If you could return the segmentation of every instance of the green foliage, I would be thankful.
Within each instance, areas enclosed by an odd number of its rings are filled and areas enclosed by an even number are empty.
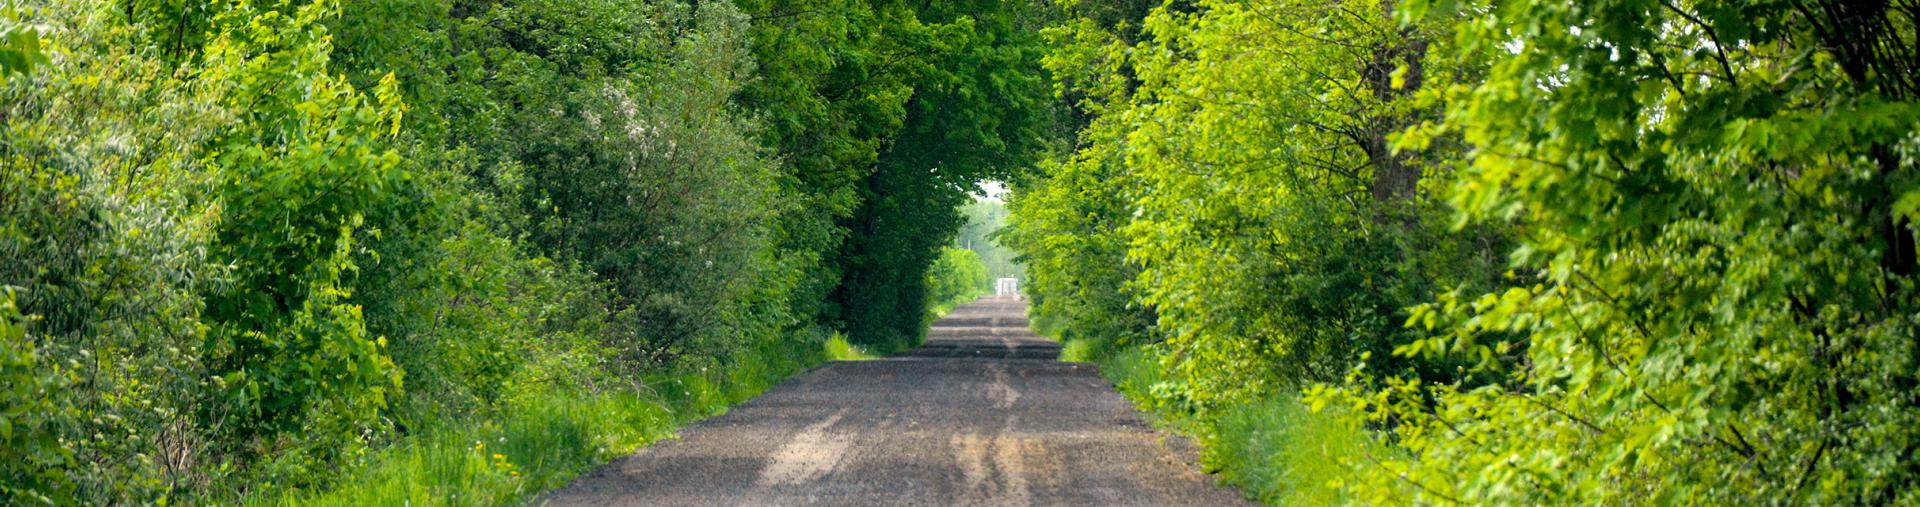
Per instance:
[[[1103,347],[1092,340],[1084,339],[1075,339],[1062,342],[1062,347],[1057,359],[1064,362],[1079,362],[1084,363],[1097,362],[1104,359],[1103,355],[1108,352],[1107,348]]]
[[[1221,1],[1151,8],[1136,22],[1080,17],[1048,30],[1057,48],[1046,60],[1068,98],[1090,118],[1075,154],[1042,166],[1041,175],[1019,185],[1009,239],[1026,257],[1037,311],[1066,319],[1065,329],[1116,348],[1149,342],[1165,344],[1168,371],[1182,380],[1167,391],[1204,411],[1271,396],[1304,383],[1337,380],[1354,364],[1446,382],[1471,379],[1453,363],[1391,355],[1394,345],[1409,340],[1405,310],[1446,287],[1495,285],[1500,235],[1483,227],[1467,231],[1465,243],[1433,217],[1444,211],[1420,182],[1448,176],[1447,155],[1460,152],[1457,143],[1434,142],[1420,150],[1393,150],[1388,139],[1405,126],[1437,115],[1437,103],[1421,93],[1426,82],[1450,82],[1476,67],[1433,36],[1446,22],[1400,26],[1390,16],[1390,3],[1254,2]],[[1128,5],[1105,10],[1074,4],[1073,10],[1105,16]]]
[[[1354,498],[1342,487],[1352,476],[1371,472],[1370,455],[1382,452],[1358,418],[1334,409],[1314,411],[1292,393],[1226,408],[1205,434],[1203,465],[1219,473],[1223,481],[1241,489],[1250,497],[1268,505],[1336,505],[1354,503]]]
[[[1131,107],[1118,125],[1131,142],[1124,161],[1139,189],[1136,214],[1127,227],[1129,258],[1141,264],[1141,303],[1154,307],[1175,363],[1168,365],[1185,378],[1195,402],[1203,404],[1251,398],[1295,382],[1336,379],[1358,360],[1374,359],[1369,367],[1394,371],[1419,366],[1388,361],[1391,344],[1401,342],[1399,309],[1423,300],[1439,285],[1454,285],[1472,276],[1471,259],[1448,258],[1446,251],[1425,247],[1444,234],[1426,223],[1432,211],[1416,184],[1424,173],[1444,174],[1445,167],[1425,167],[1415,155],[1386,149],[1386,136],[1412,119],[1432,113],[1411,95],[1423,82],[1389,78],[1387,70],[1397,65],[1413,75],[1444,82],[1454,70],[1445,48],[1429,44],[1424,27],[1397,28],[1379,3],[1278,2],[1258,4],[1219,2],[1194,15],[1159,9],[1144,21],[1146,36],[1130,65],[1144,85],[1133,92]],[[1272,48],[1245,56],[1226,52],[1231,47]],[[1339,43],[1319,41],[1312,33],[1345,34]],[[1322,69],[1312,73],[1267,71],[1281,66]]]
[[[972,250],[962,248],[946,247],[927,275],[927,292],[932,308],[942,311],[973,300],[990,291],[992,282],[979,255]]]
[[[1132,398],[1143,411],[1157,416],[1156,423],[1179,425],[1189,424],[1193,421],[1191,407],[1155,394],[1177,383],[1164,368],[1159,367],[1160,357],[1150,346],[1124,348],[1114,352],[1101,366],[1101,373],[1113,382],[1116,389]]]
[[[607,12],[542,42],[559,49],[599,40],[591,56],[524,46],[517,30],[576,15],[567,2],[507,5],[454,31],[446,3],[393,1],[337,13],[332,2],[86,2],[35,2],[8,16],[8,33],[38,34],[46,59],[0,84],[5,113],[0,204],[0,285],[15,287],[21,319],[8,320],[6,424],[6,503],[110,503],[203,502],[328,487],[345,470],[434,447],[432,443],[476,431],[441,420],[505,421],[494,414],[532,409],[528,397],[609,400],[647,390],[641,377],[707,367],[728,391],[670,408],[676,414],[705,414],[821,359],[824,333],[795,328],[800,317],[778,311],[797,277],[773,249],[762,219],[781,213],[773,171],[732,99],[753,66],[743,43],[744,20],[722,3],[702,10],[664,5],[642,14],[610,2],[596,5]],[[527,420],[527,432],[574,431],[592,440],[655,425],[615,418],[568,430],[582,416]],[[566,465],[505,499],[548,487],[606,455],[566,451]],[[662,343],[690,343],[673,364],[635,356]],[[655,192],[654,208],[627,209],[622,193]],[[127,12],[168,14],[164,23],[132,23]],[[559,194],[581,207],[534,209]],[[603,193],[571,191],[591,177]],[[474,52],[450,53],[455,39]]]
[[[28,74],[34,71],[34,67],[47,64],[48,59],[42,48],[40,31],[38,27],[20,23],[20,17],[14,5],[0,6],[0,84],[16,74]]]
[[[1138,265],[1126,262],[1127,240],[1120,229],[1131,214],[1125,197],[1112,190],[1118,178],[1118,168],[1110,164],[1042,162],[1039,170],[1045,175],[1021,186],[1009,205],[1013,212],[1004,239],[1019,253],[1027,271],[1021,292],[1029,299],[1035,324],[1052,323],[1066,342],[1084,341],[1097,344],[1094,348],[1118,351],[1156,339],[1151,327],[1155,317],[1150,307],[1138,304],[1129,284],[1139,273]]]
[[[1155,341],[1160,359],[1145,394],[1153,408],[1194,415],[1200,428],[1257,428],[1265,416],[1243,415],[1303,384],[1313,385],[1310,404],[1367,418],[1366,466],[1338,479],[1346,502],[1376,504],[1905,504],[1915,502],[1915,342],[1914,167],[1916,75],[1910,61],[1914,27],[1900,6],[1853,2],[1600,2],[1412,2],[1310,2],[1068,3],[1069,18],[1049,30],[1057,89],[1085,120],[1078,149],[1017,186],[1010,240],[1025,258],[1037,312],[1072,334],[1096,331],[1087,343]],[[1250,456],[1287,443],[1210,442],[1215,456]],[[1230,470],[1264,500],[1283,501],[1263,472]]]
[[[372,428],[399,377],[347,298],[354,287],[344,278],[362,253],[353,241],[367,216],[382,208],[399,178],[385,145],[401,107],[386,90],[373,101],[323,71],[327,46],[318,22],[330,15],[330,2],[301,6],[213,5],[210,32],[189,63],[158,58],[134,27],[119,25],[120,4],[64,2],[23,7],[24,23],[46,26],[46,65],[6,83],[0,99],[7,111],[4,170],[0,170],[0,257],[0,284],[16,287],[40,360],[22,366],[29,375],[63,380],[39,387],[71,409],[51,411],[39,437],[56,438],[73,458],[38,471],[67,479],[53,491],[81,503],[149,503],[258,472],[268,481],[296,479],[319,463],[350,453]]]
[[[1435,334],[1401,348],[1402,354],[1473,356],[1509,379],[1496,388],[1473,390],[1412,382],[1341,398],[1404,423],[1393,433],[1410,457],[1388,461],[1420,489],[1368,480],[1357,488],[1374,500],[1411,497],[1499,503],[1706,503],[1909,504],[1915,502],[1915,409],[1914,230],[1899,200],[1913,193],[1914,79],[1911,63],[1874,48],[1907,47],[1916,36],[1908,19],[1884,4],[1602,1],[1573,3],[1421,4],[1407,16],[1462,16],[1458,38],[1467,47],[1498,55],[1484,81],[1460,87],[1448,95],[1460,105],[1438,129],[1461,132],[1475,147],[1471,164],[1449,193],[1462,221],[1516,222],[1524,233],[1512,260],[1530,286],[1478,296],[1462,291],[1422,308],[1411,322]],[[1527,43],[1510,51],[1491,52],[1524,31]],[[1421,142],[1427,131],[1414,131],[1406,142]]]
[[[321,450],[341,447],[334,439],[352,440],[375,422],[389,391],[400,388],[400,375],[381,348],[385,340],[367,335],[359,308],[347,301],[352,291],[341,279],[353,268],[354,240],[366,217],[384,206],[405,175],[397,170],[398,156],[382,147],[382,138],[397,129],[401,107],[390,79],[377,90],[378,104],[371,104],[344,81],[320,72],[328,49],[316,23],[330,12],[328,3],[304,5],[291,15],[242,4],[214,20],[225,29],[206,46],[198,79],[234,86],[217,92],[221,105],[239,113],[238,124],[209,149],[210,169],[220,175],[214,195],[220,215],[209,257],[226,265],[228,280],[208,296],[204,317],[210,325],[207,347],[213,381],[227,391],[222,402],[206,410],[231,410],[237,426],[242,436],[301,429]]]
[[[738,334],[772,332],[786,316],[763,316],[763,305],[782,305],[794,280],[770,249],[775,237],[769,222],[783,210],[783,189],[772,165],[754,141],[751,126],[731,102],[754,67],[744,16],[727,4],[661,3],[638,8],[612,1],[455,3],[450,10],[414,0],[387,0],[348,17],[349,34],[342,43],[361,75],[397,67],[401,81],[435,85],[411,88],[420,161],[453,185],[448,192],[485,192],[482,205],[510,207],[506,212],[486,211],[473,218],[499,223],[538,248],[532,252],[588,269],[613,292],[611,317],[618,330],[605,335],[631,368],[657,368],[682,360],[729,353]],[[458,237],[467,226],[427,224],[428,232]],[[444,64],[419,65],[420,57]],[[431,245],[407,248],[431,252]]]
[[[1166,394],[1183,390],[1180,379],[1169,376],[1162,359],[1151,347],[1135,347],[1112,352],[1095,362],[1101,365],[1102,374],[1158,424],[1192,435],[1202,445],[1201,464],[1207,470],[1219,474],[1221,481],[1241,489],[1248,497],[1268,505],[1328,505],[1354,503],[1354,498],[1344,487],[1356,473],[1366,473],[1373,455],[1382,451],[1362,425],[1363,420],[1338,410],[1313,410],[1299,399],[1299,392],[1281,392],[1267,398],[1225,406],[1209,412],[1196,412],[1192,406]]]
[[[860,185],[872,174],[883,147],[905,121],[905,104],[913,94],[914,53],[906,45],[920,25],[907,4],[858,0],[746,0],[735,3],[750,17],[749,40],[757,65],[757,78],[746,84],[738,95],[740,102],[758,113],[762,141],[781,162],[781,186],[790,190],[782,198],[776,235],[784,271],[798,278],[787,302],[794,317],[831,325],[840,318],[837,307],[828,300],[848,267],[838,260],[846,239],[852,232],[843,225],[861,202]]]
[[[1363,419],[1337,409],[1314,410],[1301,400],[1299,391],[1277,393],[1268,398],[1233,404],[1204,412],[1195,410],[1196,406],[1168,394],[1185,391],[1180,380],[1170,375],[1152,346],[1120,349],[1094,349],[1097,340],[1072,340],[1064,344],[1062,359],[1097,363],[1103,376],[1159,426],[1165,426],[1196,438],[1202,446],[1201,465],[1224,482],[1242,490],[1251,499],[1270,505],[1330,505],[1355,503],[1355,498],[1346,487],[1356,474],[1369,473],[1375,456],[1385,451],[1367,430]],[[1086,360],[1069,358],[1095,356]]]
[[[742,352],[743,361],[728,369],[658,377],[647,390],[556,390],[549,386],[537,387],[501,401],[506,408],[480,420],[438,419],[424,422],[434,427],[371,455],[360,465],[343,473],[340,487],[319,491],[277,491],[243,498],[247,505],[522,505],[545,491],[565,485],[576,475],[659,440],[672,438],[674,430],[695,420],[720,413],[725,406],[757,395],[775,382],[825,358],[823,349],[810,349],[805,341],[784,341]]]
[[[874,358],[860,348],[851,344],[842,336],[836,334],[825,343],[825,349],[828,360],[845,361],[864,360]]]
[[[831,297],[849,341],[878,350],[900,349],[917,343],[924,335],[927,272],[963,222],[958,207],[968,201],[980,180],[1006,180],[1042,155],[1052,119],[1039,66],[1040,41],[1025,25],[1026,3],[954,1],[928,3],[915,10],[919,20],[910,39],[912,79],[916,85],[903,124],[879,159],[875,172],[862,183],[860,207],[843,224],[851,233],[841,251],[843,280]]]
[[[1019,278],[1023,269],[1015,259],[1015,253],[1003,244],[999,235],[1005,228],[1009,212],[1005,203],[996,198],[977,199],[963,206],[962,211],[965,221],[955,236],[955,246],[972,250],[980,256],[990,278]]]
[[[285,491],[277,495],[247,498],[248,505],[520,505],[540,491],[561,486],[585,469],[668,436],[674,422],[667,408],[654,400],[642,400],[630,392],[615,392],[596,397],[582,397],[576,393],[549,393],[514,412],[515,416],[440,429],[403,442],[372,456],[364,467],[346,472],[342,488],[320,493]]]

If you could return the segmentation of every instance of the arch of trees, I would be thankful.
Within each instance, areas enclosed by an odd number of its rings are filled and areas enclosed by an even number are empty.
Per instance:
[[[1278,503],[1661,504],[1912,504],[1920,501],[1920,330],[1914,220],[1920,213],[1920,93],[1914,1],[1800,0],[923,0],[27,0],[0,4],[0,503],[316,502],[332,487],[388,488],[412,497],[511,503],[828,357],[914,345],[937,299],[963,297],[985,268],[951,244],[977,181],[1011,183],[1009,230],[993,236],[1020,252],[1036,323],[1060,334],[1076,356],[1100,361],[1140,403],[1203,438],[1209,464],[1258,498]],[[431,467],[435,474],[380,473],[381,465]]]

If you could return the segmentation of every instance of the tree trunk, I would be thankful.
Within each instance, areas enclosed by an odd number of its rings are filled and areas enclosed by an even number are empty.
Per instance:
[[[1371,57],[1362,70],[1362,79],[1387,113],[1370,118],[1363,149],[1374,172],[1369,186],[1369,193],[1376,207],[1387,208],[1413,197],[1422,173],[1410,154],[1396,154],[1391,148],[1387,136],[1404,129],[1412,123],[1412,116],[1391,111],[1391,104],[1413,94],[1422,86],[1424,79],[1423,59],[1428,49],[1428,42],[1418,37],[1411,29],[1401,29],[1397,39],[1375,49]],[[1393,75],[1403,64],[1406,68],[1399,86],[1395,86]],[[1385,12],[1390,18],[1392,6],[1389,1]]]

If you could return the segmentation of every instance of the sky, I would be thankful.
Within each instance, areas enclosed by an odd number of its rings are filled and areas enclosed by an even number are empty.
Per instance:
[[[986,200],[1001,200],[1008,191],[1007,187],[1003,182],[991,181],[984,181],[979,184],[979,193],[975,195],[977,199]]]

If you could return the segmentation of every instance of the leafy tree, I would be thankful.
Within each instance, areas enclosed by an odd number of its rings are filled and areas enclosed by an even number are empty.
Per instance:
[[[1024,4],[992,2],[928,3],[916,12],[927,28],[916,38],[920,64],[904,125],[879,160],[877,171],[865,181],[860,209],[844,223],[853,233],[843,250],[843,282],[833,295],[850,341],[883,349],[904,347],[920,340],[926,322],[924,278],[927,270],[961,224],[957,208],[967,200],[979,180],[1006,179],[1035,160],[1045,148],[1045,136],[1052,120],[1038,65],[1038,38],[1021,27]]]
[[[782,202],[794,192],[753,137],[753,126],[732,102],[755,68],[745,16],[728,4],[665,3],[638,8],[616,1],[441,2],[382,0],[347,18],[346,59],[367,75],[384,68],[400,69],[416,108],[417,158],[456,187],[471,185],[514,212],[483,215],[531,241],[538,253],[581,266],[596,275],[618,296],[609,301],[617,326],[603,335],[632,369],[712,360],[741,350],[742,335],[767,336],[757,319],[762,305],[788,305],[790,288],[800,283],[789,262],[768,249],[782,238],[772,220],[804,208]],[[470,235],[458,224],[415,224],[421,231],[404,238]],[[434,245],[390,246],[436,257]],[[766,316],[779,327],[798,319]],[[403,305],[409,297],[397,294],[382,298]],[[418,290],[435,291],[426,280]]]
[[[1138,276],[1139,266],[1126,260],[1127,240],[1123,232],[1131,213],[1130,201],[1114,189],[1123,174],[1118,164],[1106,164],[1077,160],[1065,162],[1043,162],[1038,169],[1041,174],[1018,187],[1008,206],[1013,210],[1004,236],[1009,246],[1019,252],[1025,271],[1022,294],[1029,298],[1036,325],[1045,328],[1056,327],[1065,340],[1096,340],[1102,354],[1157,341],[1153,328],[1155,317],[1152,308],[1139,304],[1131,282]]]
[[[1018,278],[1021,273],[1021,267],[1014,259],[1014,253],[1002,244],[1003,240],[999,234],[1005,228],[1008,212],[1006,204],[998,198],[976,199],[962,207],[964,221],[954,240],[955,246],[972,250],[980,256],[991,278]]]
[[[40,30],[36,27],[21,23],[19,14],[13,6],[9,6],[0,11],[0,83],[16,74],[30,74],[36,66],[45,65],[49,61],[42,48]]]
[[[1431,217],[1444,211],[1420,182],[1450,175],[1446,159],[1460,144],[1443,137],[1425,146],[1395,151],[1388,140],[1406,126],[1435,118],[1440,108],[1426,84],[1459,80],[1475,72],[1476,62],[1435,41],[1447,19],[1403,26],[1391,17],[1391,4],[1376,2],[1222,2],[1163,5],[1133,21],[1099,18],[1126,9],[1072,5],[1083,16],[1050,29],[1057,48],[1046,63],[1060,80],[1062,98],[1079,98],[1078,109],[1092,116],[1073,158],[1047,167],[1047,179],[1029,184],[1016,202],[1015,239],[1037,270],[1033,286],[1041,313],[1060,312],[1068,328],[1092,332],[1118,347],[1154,341],[1176,381],[1157,392],[1203,412],[1277,393],[1305,383],[1339,380],[1353,364],[1448,382],[1466,377],[1452,362],[1392,356],[1393,345],[1409,340],[1404,310],[1444,287],[1495,285],[1500,235],[1483,227],[1467,232],[1474,242],[1458,242]]]
[[[30,5],[21,11],[26,23],[48,25],[45,64],[5,84],[0,101],[7,110],[4,170],[0,170],[0,253],[0,283],[18,288],[16,306],[27,316],[23,355],[40,359],[14,364],[25,378],[52,379],[25,386],[58,403],[32,426],[36,438],[55,438],[72,459],[57,462],[29,447],[9,448],[5,460],[55,468],[34,471],[65,477],[14,498],[101,503],[155,502],[177,489],[205,487],[217,474],[274,459],[290,478],[357,448],[400,380],[375,336],[366,333],[347,277],[363,253],[353,247],[367,218],[387,205],[391,188],[404,180],[386,146],[401,108],[388,85],[369,97],[324,72],[328,44],[318,23],[333,11],[330,2],[306,5],[223,3],[207,6],[209,31],[189,47],[176,40],[164,51],[138,27],[124,26],[122,4],[76,2]]]
[[[978,255],[971,250],[960,248],[949,247],[941,249],[941,256],[929,270],[927,280],[929,303],[936,307],[949,307],[970,301],[984,294],[989,290],[991,281]]]
[[[385,340],[366,334],[359,308],[345,301],[352,293],[341,277],[353,268],[354,240],[367,215],[384,204],[404,174],[397,170],[398,157],[384,147],[382,138],[397,129],[401,107],[390,80],[376,92],[380,101],[373,105],[344,81],[320,73],[328,47],[316,24],[333,6],[320,2],[302,7],[289,16],[273,10],[257,11],[244,4],[223,13],[214,22],[223,29],[206,48],[200,78],[219,87],[213,94],[239,114],[239,124],[211,147],[211,169],[221,176],[214,191],[223,216],[214,232],[212,259],[230,265],[229,285],[210,294],[204,317],[214,322],[208,338],[215,381],[230,389],[229,404],[212,406],[241,412],[242,432],[307,430],[322,434],[353,435],[374,421],[389,391],[399,387],[400,376],[381,349]]]
[[[9,460],[0,465],[0,479],[6,479],[0,487],[0,499],[12,504],[52,504],[73,502],[73,480],[59,471],[72,465],[73,451],[59,443],[57,425],[74,417],[71,400],[56,396],[65,380],[58,371],[43,364],[45,360],[32,339],[26,334],[27,318],[21,314],[12,289],[0,294],[0,379],[4,379],[5,390],[0,394],[0,449],[6,449]]]
[[[740,89],[739,103],[759,113],[761,138],[781,163],[782,186],[790,189],[780,212],[777,240],[781,246],[781,261],[799,280],[790,298],[791,311],[797,318],[825,323],[835,320],[827,295],[841,282],[838,255],[850,231],[841,226],[860,203],[859,185],[873,171],[882,147],[899,129],[906,115],[905,106],[913,91],[911,50],[904,45],[919,25],[912,10],[903,3],[853,0],[755,0],[736,3],[749,15],[751,47],[757,60],[756,78]]]
[[[1907,14],[1888,3],[1592,1],[1588,2],[1415,3],[1407,18],[1463,16],[1458,32],[1464,50],[1496,56],[1484,82],[1452,89],[1448,121],[1403,140],[1416,145],[1434,131],[1461,132],[1474,147],[1471,164],[1449,193],[1463,220],[1518,223],[1521,244],[1511,258],[1530,286],[1479,296],[1460,292],[1420,311],[1412,321],[1437,333],[1402,349],[1402,354],[1500,357],[1525,344],[1520,360],[1485,365],[1510,375],[1502,386],[1474,390],[1412,382],[1349,399],[1401,424],[1392,434],[1408,455],[1382,457],[1405,481],[1360,481],[1368,497],[1487,503],[1792,503],[1905,504],[1915,502],[1915,357],[1912,211],[1915,79],[1909,56],[1915,32]]]

